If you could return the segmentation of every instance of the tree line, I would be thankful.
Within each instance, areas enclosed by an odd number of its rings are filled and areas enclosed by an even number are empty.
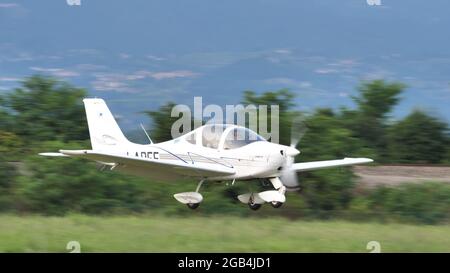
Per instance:
[[[96,164],[77,159],[43,158],[36,156],[37,152],[56,150],[62,147],[78,149],[84,149],[90,146],[89,137],[82,99],[88,95],[86,90],[49,77],[37,75],[24,79],[20,87],[0,95],[0,210],[22,213],[38,213],[60,215],[71,212],[96,213],[109,213],[158,211],[164,213],[187,213],[171,198],[172,194],[194,186],[174,182],[169,185],[110,172],[98,172]],[[353,156],[373,158],[377,164],[450,164],[450,139],[448,123],[419,109],[413,109],[406,117],[399,119],[392,116],[392,111],[400,101],[401,95],[407,86],[400,83],[375,80],[360,83],[353,98],[354,108],[342,107],[338,109],[320,108],[308,113],[296,111],[295,94],[286,89],[258,93],[251,91],[243,92],[242,104],[269,105],[278,104],[280,108],[280,143],[290,144],[292,125],[300,115],[307,129],[298,147],[302,152],[295,161],[323,160]],[[350,167],[303,173],[300,178],[303,190],[293,195],[282,211],[262,210],[261,215],[279,214],[291,217],[359,217],[363,214],[373,216],[375,211],[380,214],[427,222],[434,222],[448,219],[450,208],[450,191],[447,185],[428,184],[377,189],[355,194],[355,181]],[[238,187],[205,186],[207,201],[199,214],[222,213],[248,215],[248,210],[242,208],[233,197],[244,188]],[[169,140],[171,125],[176,118],[170,116],[174,102],[169,102],[158,109],[145,112],[153,121],[150,135],[155,142]],[[412,207],[426,201],[437,202],[441,213],[433,213],[431,207],[425,207],[418,211]]]

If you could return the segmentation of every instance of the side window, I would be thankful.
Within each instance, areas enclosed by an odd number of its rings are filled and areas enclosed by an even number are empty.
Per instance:
[[[223,128],[219,127],[212,126],[208,126],[203,128],[202,135],[202,143],[204,147],[206,147],[216,149],[218,148],[221,136],[223,132]]]

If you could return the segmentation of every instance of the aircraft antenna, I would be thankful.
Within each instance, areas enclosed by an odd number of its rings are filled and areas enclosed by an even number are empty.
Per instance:
[[[153,144],[153,142],[147,132],[145,128],[141,122],[140,125],[140,126],[144,132],[150,142],[150,144]]]

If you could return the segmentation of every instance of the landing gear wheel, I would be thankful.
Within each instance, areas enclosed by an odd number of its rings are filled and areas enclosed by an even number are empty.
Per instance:
[[[252,203],[248,203],[249,208],[256,211],[257,210],[260,208],[261,208],[262,205],[260,204]]]
[[[282,206],[284,204],[281,202],[270,202],[271,206],[274,208],[278,208]]]
[[[190,203],[186,204],[190,209],[195,209],[199,207],[200,203]]]

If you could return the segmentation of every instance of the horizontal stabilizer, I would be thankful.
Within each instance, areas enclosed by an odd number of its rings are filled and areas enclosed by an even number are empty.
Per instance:
[[[62,153],[52,152],[45,152],[44,153],[40,153],[38,154],[42,156],[55,157],[66,157],[68,156]]]

